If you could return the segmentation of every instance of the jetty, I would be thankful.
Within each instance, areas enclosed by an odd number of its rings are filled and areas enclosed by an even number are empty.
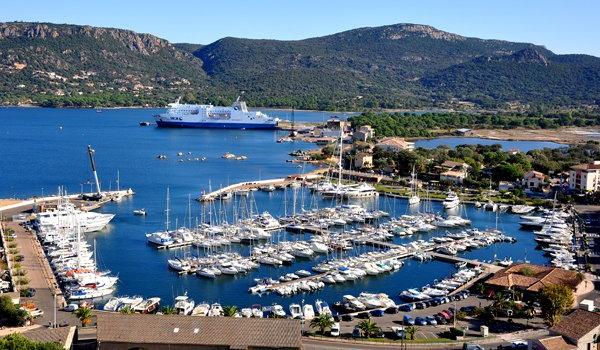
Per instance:
[[[286,187],[298,182],[302,183],[308,181],[320,178],[321,175],[314,173],[309,173],[305,174],[298,174],[290,175],[284,178],[280,178],[243,182],[242,182],[223,187],[217,190],[202,194],[197,200],[204,202],[213,201],[225,195],[243,191],[248,191],[258,189],[269,186],[282,187]]]
[[[78,209],[85,211],[94,210],[111,201],[117,201],[123,198],[134,195],[134,191],[130,189],[125,190],[111,191],[102,191],[102,197],[97,200],[87,200],[96,193],[84,193],[61,196],[56,195],[43,197],[34,197],[27,199],[19,199],[0,201],[0,215],[5,216],[10,216],[32,211],[36,208],[56,205],[60,199],[67,199],[76,205]]]

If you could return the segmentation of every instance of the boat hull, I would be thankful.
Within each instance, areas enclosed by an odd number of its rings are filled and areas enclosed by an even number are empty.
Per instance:
[[[167,128],[201,128],[224,129],[253,129],[268,130],[272,130],[276,129],[276,123],[239,123],[233,122],[229,123],[215,122],[193,122],[171,121],[163,121],[157,120],[157,126]]]

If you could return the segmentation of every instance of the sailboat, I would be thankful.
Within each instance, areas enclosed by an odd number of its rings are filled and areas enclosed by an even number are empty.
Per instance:
[[[410,196],[408,201],[410,206],[411,205],[415,205],[419,203],[420,201],[420,197],[418,196],[418,192],[416,178],[415,166],[413,164],[413,169],[411,175],[411,191]]]

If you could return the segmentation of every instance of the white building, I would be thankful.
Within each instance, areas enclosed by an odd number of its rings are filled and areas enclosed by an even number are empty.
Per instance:
[[[541,190],[545,183],[545,176],[543,173],[531,170],[525,173],[522,180],[521,185],[522,183],[523,188],[530,190]]]
[[[415,144],[412,142],[405,141],[403,138],[395,137],[386,137],[376,144],[375,148],[376,147],[386,151],[397,152],[401,150],[414,150]]]
[[[595,161],[592,163],[575,165],[571,167],[569,174],[569,187],[571,190],[584,193],[598,191],[600,187],[600,161]]]

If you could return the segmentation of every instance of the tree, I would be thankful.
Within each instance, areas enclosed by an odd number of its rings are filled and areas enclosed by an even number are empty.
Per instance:
[[[363,334],[366,338],[370,338],[373,335],[377,334],[380,330],[380,329],[375,322],[374,322],[369,319],[365,320],[364,320],[357,324],[357,327],[361,330]]]
[[[409,326],[405,328],[405,334],[408,335],[410,340],[414,340],[414,337],[417,330],[415,326]]]
[[[118,311],[122,314],[134,314],[135,312],[133,308],[129,305],[127,305],[120,310]]]
[[[1,338],[0,339],[0,350],[57,350],[64,349],[59,344],[51,342],[39,342],[33,341],[29,339],[18,333],[14,333]]]
[[[225,317],[233,317],[237,314],[238,310],[239,309],[235,306],[231,305],[227,306],[224,306],[223,309],[223,313]]]
[[[551,285],[543,288],[540,292],[539,299],[542,312],[542,316],[547,323],[552,326],[559,322],[565,311],[571,307],[573,303],[573,293],[571,288],[565,285]]]
[[[75,312],[76,317],[81,321],[83,327],[87,326],[90,322],[91,324],[92,313],[91,309],[87,307],[78,308]]]
[[[175,308],[174,308],[171,306],[163,306],[161,310],[162,314],[166,315],[170,315],[175,314]]]
[[[0,315],[3,315],[0,318],[0,325],[13,327],[14,326],[24,326],[29,318],[29,314],[24,310],[19,308],[13,303],[11,298],[7,296],[2,296],[0,299]]]
[[[334,322],[333,317],[332,319],[331,315],[325,314],[321,314],[311,320],[310,323],[311,328],[315,328],[319,330],[319,332],[323,335],[327,329],[329,329],[333,326]]]

